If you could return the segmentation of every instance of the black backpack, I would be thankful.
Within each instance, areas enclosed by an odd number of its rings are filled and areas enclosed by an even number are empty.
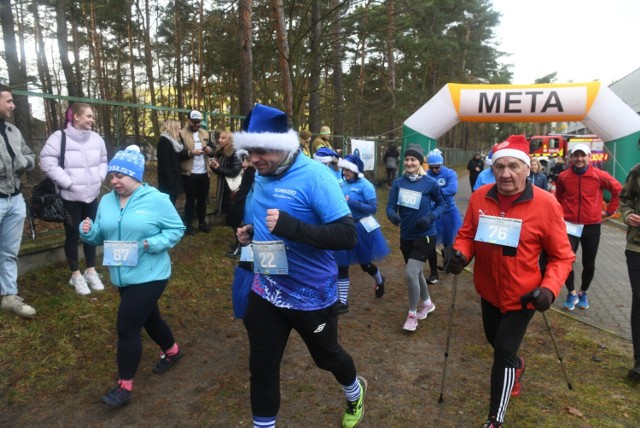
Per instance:
[[[45,178],[33,188],[30,204],[30,213],[31,217],[48,222],[64,222],[65,218],[63,203],[62,199],[53,181],[49,177]],[[64,161],[66,146],[66,133],[62,131],[59,163],[60,167],[64,168]]]

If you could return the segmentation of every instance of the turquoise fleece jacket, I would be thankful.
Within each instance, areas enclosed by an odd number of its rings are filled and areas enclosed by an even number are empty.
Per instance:
[[[168,250],[176,245],[184,234],[185,226],[168,196],[147,184],[142,184],[130,197],[125,207],[121,211],[119,197],[115,191],[103,196],[99,204],[97,215],[88,233],[82,233],[82,222],[79,226],[80,236],[83,241],[92,245],[103,245],[105,240],[116,241],[138,241],[138,261],[136,266],[109,267],[111,282],[118,287],[168,279],[171,275],[171,264]],[[146,239],[149,248],[145,249],[143,244]]]

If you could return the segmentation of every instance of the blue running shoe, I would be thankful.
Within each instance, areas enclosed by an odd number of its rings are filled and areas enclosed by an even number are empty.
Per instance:
[[[589,304],[587,294],[586,292],[581,292],[579,295],[579,300],[578,305],[579,309],[587,309],[589,308]]]
[[[131,398],[131,392],[125,389],[118,385],[113,389],[105,395],[101,397],[101,401],[111,407],[119,407],[129,402]]]
[[[575,305],[579,302],[579,297],[576,293],[576,295],[569,293],[564,303],[563,304],[563,308],[571,311],[575,309]]]

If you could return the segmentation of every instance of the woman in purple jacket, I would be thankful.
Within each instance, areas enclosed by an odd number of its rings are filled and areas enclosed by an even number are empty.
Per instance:
[[[101,186],[107,174],[107,152],[104,140],[97,133],[92,131],[94,116],[91,106],[85,103],[74,103],[67,111],[64,130],[54,132],[47,141],[40,154],[40,168],[56,185],[63,200],[65,215],[64,227],[66,236],[65,245],[65,254],[72,274],[69,282],[80,296],[90,294],[91,290],[100,291],[104,289],[100,276],[95,270],[96,248],[88,244],[82,244],[87,268],[83,275],[79,268],[78,252],[79,224],[87,217],[95,220]],[[65,140],[64,167],[59,166],[63,133]]]

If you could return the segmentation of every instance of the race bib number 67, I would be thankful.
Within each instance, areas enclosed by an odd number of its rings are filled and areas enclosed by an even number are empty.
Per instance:
[[[134,241],[104,241],[103,256],[103,265],[108,266],[136,266],[138,259],[138,242]]]

